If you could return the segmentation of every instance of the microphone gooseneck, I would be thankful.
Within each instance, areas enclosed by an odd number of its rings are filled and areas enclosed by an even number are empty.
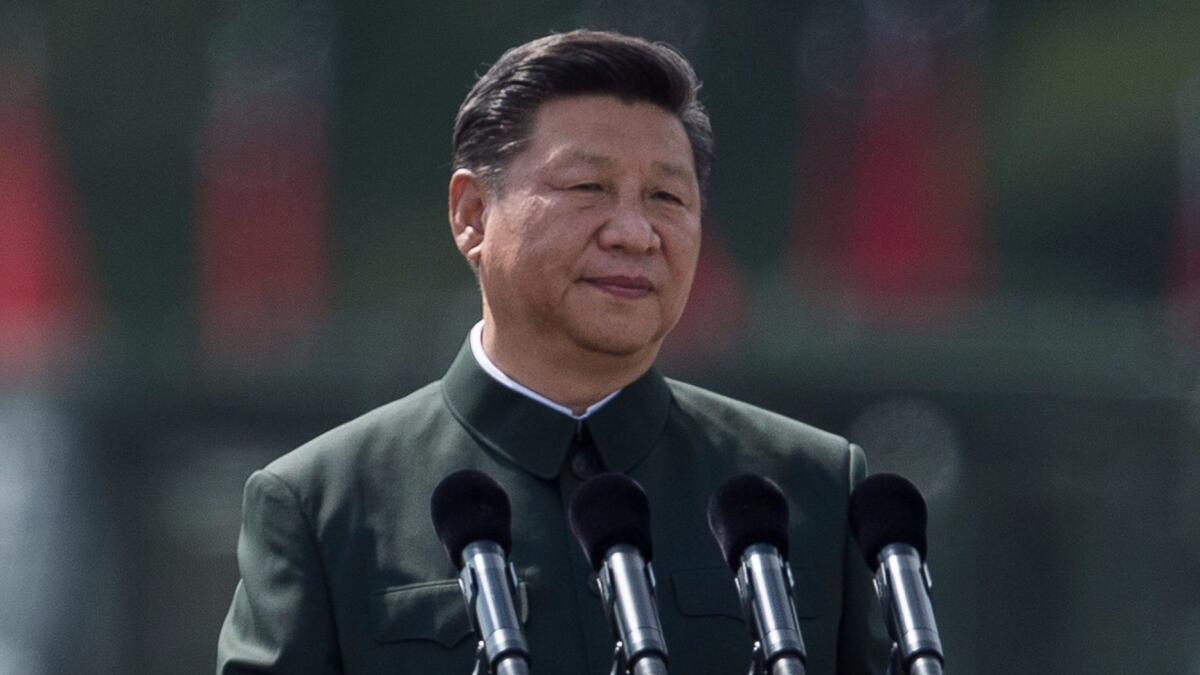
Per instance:
[[[518,583],[515,570],[507,558],[511,548],[511,507],[506,493],[493,479],[477,471],[463,470],[450,475],[435,488],[431,501],[431,515],[435,531],[451,560],[460,570],[459,583],[466,602],[467,613],[479,639],[476,654],[476,675],[528,675],[529,649],[517,614],[514,597]]]
[[[743,474],[729,479],[713,494],[708,507],[709,526],[727,563],[735,573],[735,582],[754,644],[752,672],[764,675],[804,675],[806,652],[794,607],[794,579],[786,559],[788,548],[788,503],[781,489],[767,478],[753,474]]]
[[[942,675],[944,656],[929,594],[932,584],[925,564],[927,515],[926,504],[918,489],[904,478],[893,474],[876,474],[865,479],[851,496],[849,514],[851,532],[861,549],[868,566],[875,572],[874,582],[885,616],[885,621],[893,641],[893,669],[907,675]]]
[[[614,651],[614,671],[623,675],[666,675],[668,655],[656,604],[656,584],[651,563],[653,552],[651,543],[649,502],[643,489],[635,480],[619,474],[600,474],[581,485],[572,498],[568,511],[570,526],[595,572],[604,608],[612,626],[616,643]]]

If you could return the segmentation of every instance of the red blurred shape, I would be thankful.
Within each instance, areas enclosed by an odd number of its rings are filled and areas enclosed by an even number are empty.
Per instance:
[[[325,229],[327,198],[327,145],[322,110],[310,104],[261,106],[264,102],[252,100],[245,106],[230,106],[210,116],[204,136],[199,195],[199,245],[202,335],[209,355],[257,354],[288,348],[312,332],[327,307],[329,273],[325,248]]]
[[[1189,341],[1200,342],[1200,70],[1180,86],[1178,113],[1179,173],[1178,209],[1175,235],[1169,255],[1170,275],[1167,287],[1167,298],[1178,332]]]
[[[724,353],[733,348],[742,334],[747,318],[745,310],[747,303],[734,261],[717,236],[715,228],[705,224],[700,256],[687,306],[666,345],[667,356],[682,362],[710,358]]]
[[[857,123],[847,122],[846,101],[814,102],[806,146],[811,157],[801,157],[803,181],[800,220],[808,229],[798,233],[796,243],[801,274],[820,273],[809,281],[827,290],[847,291],[867,304],[874,316],[894,320],[941,321],[946,312],[976,296],[991,276],[982,216],[983,146],[980,86],[976,68],[968,63],[938,64],[936,47],[924,43],[905,47],[915,53],[897,54],[896,49],[877,47],[865,65],[860,116]],[[897,66],[893,60],[921,65],[910,70]]]
[[[1179,212],[1175,245],[1169,256],[1170,278],[1167,290],[1167,304],[1172,310],[1172,316],[1177,332],[1190,342],[1200,343],[1200,207],[1200,195],[1187,193],[1190,186],[1184,185]]]
[[[948,87],[931,75],[915,78],[889,95],[868,104],[851,195],[852,209],[844,244],[850,286],[887,303],[899,297],[937,297],[970,295],[979,287],[983,262],[981,258],[980,187],[981,167],[978,93],[972,80],[960,79]],[[868,76],[868,92],[888,85],[877,80],[885,55],[878,55]]]
[[[11,70],[2,78],[7,89],[0,98],[0,198],[0,376],[20,378],[35,375],[76,349],[82,341],[88,293],[84,289],[84,265],[75,227],[76,206],[52,138],[42,86],[35,78]]]

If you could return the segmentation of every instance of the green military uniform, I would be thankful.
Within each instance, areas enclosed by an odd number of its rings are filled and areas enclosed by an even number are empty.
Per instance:
[[[809,675],[883,672],[888,652],[867,569],[848,538],[846,516],[849,492],[866,471],[861,450],[840,438],[768,412],[661,376],[654,368],[581,423],[508,388],[484,372],[466,344],[444,378],[320,437],[253,474],[247,483],[238,558],[242,576],[218,643],[218,673],[400,673],[465,675],[471,671],[474,643],[453,567],[433,531],[429,513],[431,492],[444,476],[469,467],[493,476],[509,493],[513,516],[512,560],[522,581],[520,604],[535,673],[607,675],[612,661],[612,633],[589,579],[590,569],[566,522],[567,504],[582,481],[600,470],[626,473],[644,485],[650,501],[660,614],[674,672],[689,675],[745,674],[752,649],[731,576],[706,525],[706,501],[723,480],[742,472],[760,472],[782,485],[791,503],[790,560],[797,581],[796,604],[807,649]]]

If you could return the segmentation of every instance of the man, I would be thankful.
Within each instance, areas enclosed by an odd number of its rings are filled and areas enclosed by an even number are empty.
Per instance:
[[[714,489],[734,474],[753,470],[780,482],[792,503],[791,556],[810,673],[879,673],[887,658],[867,571],[847,537],[846,508],[851,487],[865,472],[861,451],[839,438],[745,404],[662,377],[652,366],[660,346],[682,312],[697,262],[703,194],[712,158],[711,134],[689,63],[670,48],[615,34],[580,31],[543,38],[510,50],[478,81],[459,110],[454,133],[454,172],[449,184],[449,217],[455,243],[479,277],[484,315],[443,379],[320,437],[250,476],[238,553],[242,576],[219,641],[219,673],[466,673],[472,666],[473,641],[452,566],[431,527],[429,497],[441,478],[464,467],[480,470],[500,481],[510,496],[514,516],[512,558],[521,579],[521,611],[536,673],[603,675],[611,666],[613,641],[582,552],[569,531],[564,511],[580,482],[601,471],[624,472],[645,485],[651,504],[660,611],[674,673],[745,673],[752,652],[731,575],[707,529],[705,505]]]

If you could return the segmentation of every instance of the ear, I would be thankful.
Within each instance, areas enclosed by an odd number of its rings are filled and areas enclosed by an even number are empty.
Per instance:
[[[449,185],[449,220],[456,246],[462,254],[472,266],[479,266],[484,229],[484,218],[488,200],[490,195],[481,178],[466,169],[459,169],[452,176]]]

